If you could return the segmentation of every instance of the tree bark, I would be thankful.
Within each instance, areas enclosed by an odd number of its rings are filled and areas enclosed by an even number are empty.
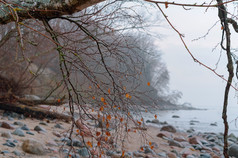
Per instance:
[[[222,116],[224,124],[224,142],[223,153],[225,158],[229,158],[228,149],[228,137],[229,125],[227,121],[227,110],[229,93],[233,78],[234,74],[233,62],[231,52],[231,44],[230,31],[228,23],[230,22],[227,17],[227,13],[226,8],[223,3],[223,0],[217,0],[218,8],[218,15],[221,22],[221,24],[223,28],[223,34],[221,42],[221,47],[226,51],[227,59],[227,69],[229,74],[228,75],[228,81],[226,85],[224,97],[223,109]],[[223,37],[225,34],[226,44],[224,47],[223,45],[223,41],[224,43]]]
[[[64,15],[68,15],[82,10],[93,5],[101,2],[105,0],[60,0],[62,1],[54,0],[29,0],[25,1],[15,0],[7,0],[5,1],[0,1],[0,24],[7,24],[7,23],[15,21],[19,22],[26,19],[30,19],[37,18],[35,19],[50,18],[55,18]]]

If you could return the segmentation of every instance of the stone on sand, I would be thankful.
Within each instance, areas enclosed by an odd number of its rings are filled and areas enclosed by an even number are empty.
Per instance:
[[[22,147],[23,151],[24,151],[28,153],[39,155],[43,155],[45,152],[45,150],[44,145],[40,142],[34,139],[27,139],[23,142]]]

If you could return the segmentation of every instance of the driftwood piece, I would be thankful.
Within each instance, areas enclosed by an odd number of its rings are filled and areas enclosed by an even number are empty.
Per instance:
[[[12,111],[17,113],[22,114],[29,117],[32,117],[40,119],[48,118],[53,119],[58,119],[63,120],[67,122],[71,121],[73,117],[65,115],[58,113],[35,107],[30,107],[25,105],[9,103],[2,103],[1,101],[0,105],[0,109],[3,110]]]
[[[60,100],[32,100],[26,99],[22,98],[24,99],[19,98],[18,100],[17,98],[17,102],[18,102],[25,105],[33,106],[42,104],[54,106],[59,106],[65,103],[67,103]]]

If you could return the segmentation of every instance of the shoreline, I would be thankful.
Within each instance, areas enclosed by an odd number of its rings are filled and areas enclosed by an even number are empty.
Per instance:
[[[104,152],[103,158],[120,158],[123,153],[129,157],[145,157],[149,158],[160,157],[165,157],[174,158],[179,157],[184,158],[189,157],[187,158],[206,157],[217,158],[222,157],[222,135],[214,133],[203,133],[195,131],[188,132],[180,130],[168,124],[164,124],[155,118],[152,123],[148,123],[140,128],[131,122],[128,122],[131,130],[124,131],[126,130],[122,127],[120,135],[124,140],[123,144],[119,141],[117,142],[113,141],[115,148],[111,148],[105,144],[101,148]],[[57,120],[40,120],[29,118],[21,118],[21,116],[13,113],[7,114],[2,113],[0,116],[1,131],[0,142],[0,149],[1,153],[0,157],[6,158],[20,156],[18,157],[41,158],[65,158],[65,156],[69,158],[73,157],[77,158],[77,156],[83,157],[90,157],[87,148],[92,149],[88,146],[85,146],[79,136],[77,129],[73,129],[73,139],[72,145],[69,137],[71,123],[67,123]],[[45,153],[41,155],[31,154],[24,151],[22,147],[25,141],[31,139],[35,139],[44,149]],[[231,135],[229,138],[230,144],[237,143],[237,137]],[[94,147],[98,146],[95,140],[89,136],[85,140],[87,144],[88,139],[94,143],[90,144]],[[17,135],[13,134],[18,128],[22,129],[24,136]],[[97,130],[93,122],[89,121],[84,122],[90,127]],[[115,132],[119,132],[113,126],[109,138],[113,138]],[[3,123],[7,123],[9,125],[9,129],[3,127]],[[74,152],[70,151],[70,144],[75,149]],[[40,126],[40,130],[36,130],[36,126]],[[160,127],[155,126],[155,123],[160,124]],[[31,147],[37,149],[37,145]],[[23,127],[29,130],[23,130]]]

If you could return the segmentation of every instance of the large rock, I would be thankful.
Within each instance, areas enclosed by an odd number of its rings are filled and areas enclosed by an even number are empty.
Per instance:
[[[228,151],[228,155],[231,156],[238,158],[238,144],[233,144],[229,147]]]
[[[44,145],[38,141],[33,139],[28,139],[24,141],[22,145],[23,152],[24,151],[28,153],[39,155],[44,155],[45,151]]]
[[[175,127],[174,127],[170,125],[166,125],[168,126],[163,126],[161,129],[161,131],[165,131],[173,133],[176,133],[176,131]]]

